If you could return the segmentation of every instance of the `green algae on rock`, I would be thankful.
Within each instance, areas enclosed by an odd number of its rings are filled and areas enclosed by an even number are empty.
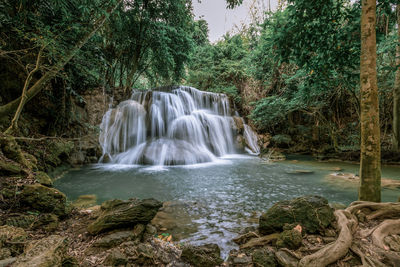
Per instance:
[[[67,214],[66,197],[63,193],[56,189],[47,187],[40,184],[34,184],[32,185],[24,185],[23,189],[20,195],[20,200],[22,204],[41,212],[49,213],[53,213],[59,216],[64,216]]]
[[[157,212],[162,206],[162,202],[154,199],[149,199],[141,200],[135,199],[131,199],[126,201],[118,200],[120,201],[114,200],[103,203],[100,214],[96,221],[90,224],[87,229],[90,234],[96,234],[116,229],[124,228],[129,227],[133,227],[138,224],[147,224],[153,219]]]
[[[307,233],[315,233],[327,227],[334,219],[333,209],[328,205],[328,201],[324,198],[317,196],[303,196],[290,200],[280,201],[274,204],[268,211],[261,215],[259,222],[259,231],[263,234],[268,234],[282,231],[285,224],[290,224],[297,223],[301,225]]]

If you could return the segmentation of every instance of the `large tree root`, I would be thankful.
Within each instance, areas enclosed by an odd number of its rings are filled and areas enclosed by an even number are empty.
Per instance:
[[[399,234],[400,232],[400,219],[396,219],[398,220],[386,220],[381,223],[373,232],[371,236],[372,240],[372,243],[376,246],[389,251],[389,247],[385,245],[384,240],[385,237],[389,235],[395,234]]]
[[[347,254],[348,250],[352,243],[352,238],[354,229],[357,225],[357,221],[352,214],[344,210],[336,210],[335,214],[338,224],[338,228],[340,231],[338,239],[334,242],[326,246],[315,253],[307,256],[303,257],[299,263],[299,267],[319,267],[326,266],[330,264],[335,262]]]
[[[391,235],[400,234],[400,203],[379,203],[359,201],[351,203],[345,210],[338,210],[334,212],[337,220],[339,235],[336,241],[325,246],[321,249],[314,253],[303,257],[299,263],[298,267],[315,267],[326,266],[340,260],[346,261],[348,259],[341,259],[350,251],[360,258],[363,267],[400,266],[400,252],[391,251],[389,246],[385,244],[385,237]],[[358,225],[358,218],[367,219],[364,224]],[[381,220],[386,218],[395,218],[382,221]]]

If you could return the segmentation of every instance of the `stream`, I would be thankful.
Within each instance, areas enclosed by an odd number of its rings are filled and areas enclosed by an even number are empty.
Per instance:
[[[80,169],[73,169],[55,182],[55,187],[65,193],[70,201],[77,199],[80,195],[96,194],[98,203],[114,198],[125,199],[134,197],[141,198],[155,198],[162,201],[167,201],[162,221],[166,224],[165,231],[172,234],[174,239],[198,245],[208,243],[217,243],[221,248],[223,256],[227,256],[229,250],[237,247],[231,240],[245,227],[256,226],[260,214],[278,201],[309,194],[322,196],[328,199],[330,203],[348,204],[357,199],[357,185],[329,180],[324,177],[333,172],[333,168],[340,168],[342,173],[357,173],[359,168],[357,164],[338,162],[317,162],[308,157],[295,156],[289,157],[286,161],[271,163],[254,156],[238,155],[230,155],[218,159],[216,162],[182,166],[140,166],[109,164],[99,164],[87,166]],[[383,166],[381,177],[400,180],[400,166]],[[382,189],[382,201],[396,201],[400,195],[400,189]]]

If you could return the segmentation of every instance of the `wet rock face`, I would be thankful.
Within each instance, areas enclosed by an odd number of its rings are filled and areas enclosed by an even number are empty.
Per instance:
[[[182,260],[188,263],[192,266],[199,267],[213,267],[221,264],[224,261],[220,257],[220,248],[215,244],[207,244],[200,246],[194,246],[188,245],[183,248],[181,256]]]
[[[31,185],[25,185],[20,195],[20,203],[36,210],[40,212],[46,212],[53,213],[59,216],[65,216],[67,212],[66,205],[66,196],[62,193],[56,189],[47,187],[40,184],[35,184]]]
[[[280,201],[273,205],[266,213],[262,214],[259,220],[259,231],[263,234],[269,234],[282,231],[285,224],[292,224],[299,223],[307,233],[315,233],[327,227],[334,219],[333,209],[328,205],[328,201],[324,198],[317,196],[305,196],[286,201]]]
[[[162,204],[160,201],[153,199],[137,200],[139,199],[131,199],[127,201],[117,201],[113,200],[103,203],[99,217],[93,223],[88,226],[88,232],[91,234],[96,234],[112,230],[117,229],[128,227],[132,227],[138,224],[146,224],[150,222],[154,217],[159,209],[161,208]]]

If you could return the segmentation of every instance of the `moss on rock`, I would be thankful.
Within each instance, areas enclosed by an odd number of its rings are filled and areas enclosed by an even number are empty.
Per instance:
[[[333,209],[328,205],[328,201],[324,198],[317,196],[303,196],[295,199],[278,202],[271,207],[266,213],[262,214],[259,220],[259,231],[263,234],[269,234],[282,231],[285,224],[299,223],[307,233],[314,233],[327,227],[334,219]]]
[[[159,209],[163,205],[160,201],[153,199],[137,200],[139,199],[131,199],[127,201],[115,200],[105,202],[102,206],[101,213],[95,222],[94,222],[88,226],[88,232],[91,234],[96,234],[112,230],[117,229],[128,227],[133,227],[138,224],[146,224],[150,222],[154,217]]]
[[[53,185],[53,181],[45,172],[39,171],[35,173],[35,181],[38,183],[42,184],[42,185],[51,187]]]
[[[215,244],[205,244],[207,245],[197,246],[186,245],[182,250],[181,259],[195,267],[212,267],[220,265],[224,261],[220,257],[220,248]]]
[[[56,189],[47,187],[40,184],[35,184],[31,185],[24,185],[22,192],[21,190],[20,198],[21,204],[25,205],[38,211],[48,213],[53,213],[59,216],[65,216],[67,213],[66,196],[61,192]]]

